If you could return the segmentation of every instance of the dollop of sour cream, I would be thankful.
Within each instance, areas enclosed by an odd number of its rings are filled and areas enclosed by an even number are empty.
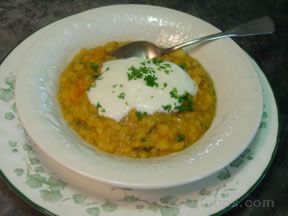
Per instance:
[[[90,102],[98,108],[99,115],[106,116],[118,121],[125,117],[131,109],[135,108],[139,112],[146,114],[152,114],[155,112],[172,112],[177,110],[181,104],[181,96],[182,100],[186,94],[195,95],[198,89],[197,85],[181,67],[173,63],[167,61],[153,60],[149,60],[136,57],[133,57],[128,59],[112,60],[104,63],[101,69],[101,75],[87,92]]]

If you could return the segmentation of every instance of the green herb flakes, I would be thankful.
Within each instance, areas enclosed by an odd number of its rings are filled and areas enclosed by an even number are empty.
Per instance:
[[[94,71],[98,71],[99,67],[99,65],[95,63],[91,62],[90,64],[90,68]]]
[[[184,134],[177,134],[176,137],[176,141],[179,142],[185,140],[185,138],[186,138]]]
[[[174,88],[169,92],[171,97],[177,99],[178,99],[179,95],[178,97],[178,90],[175,88]]]
[[[144,79],[145,81],[147,86],[153,87],[157,87],[159,84],[157,82],[157,77],[154,75],[147,75],[147,77],[146,75]]]
[[[193,111],[193,103],[192,96],[187,93],[184,94],[178,98],[179,105],[175,107],[175,111],[176,110],[180,112],[191,111]]]
[[[96,108],[101,108],[102,107],[100,103],[98,102],[97,101]]]
[[[143,78],[143,71],[142,71],[139,69],[135,68],[135,66],[130,66],[132,67],[128,68],[128,80],[134,80]]]
[[[182,64],[178,64],[178,66],[180,66],[183,70],[187,70],[187,64],[183,63]]]
[[[120,99],[124,99],[125,97],[125,93],[123,92],[119,94],[118,97]]]
[[[142,118],[148,115],[147,112],[136,111],[135,113],[136,117],[139,121],[143,119]]]
[[[162,107],[165,111],[170,112],[172,111],[172,105],[170,104],[166,105],[162,105]]]
[[[163,88],[166,88],[168,86],[167,82],[164,82],[163,84]]]
[[[106,111],[98,101],[96,104],[96,108],[100,111],[102,112],[106,112]]]
[[[152,59],[153,64],[158,65],[163,62],[163,60],[155,58]]]
[[[184,94],[179,96],[178,91],[176,88],[174,88],[169,92],[171,97],[177,100],[177,102],[172,105],[170,104],[166,105],[162,105],[162,107],[165,111],[170,112],[180,112],[193,111],[193,96],[188,93],[184,93]]]
[[[101,76],[97,74],[93,74],[92,77],[93,82],[94,81],[96,80]]]
[[[141,62],[141,66],[138,67],[134,66],[129,67],[127,73],[129,82],[131,80],[143,79],[144,80],[146,85],[150,87],[157,87],[159,86],[158,79],[156,75],[155,67],[158,71],[162,71],[168,74],[172,71],[171,69],[171,65],[167,63],[164,63],[163,60],[159,59],[154,59],[152,60],[145,60]]]

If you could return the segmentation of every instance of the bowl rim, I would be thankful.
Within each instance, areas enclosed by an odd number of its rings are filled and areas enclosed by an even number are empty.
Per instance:
[[[28,133],[36,144],[38,149],[42,152],[46,153],[52,159],[68,169],[78,172],[80,174],[90,178],[104,182],[123,187],[140,188],[146,189],[159,188],[163,188],[176,186],[196,181],[214,173],[223,168],[227,165],[238,156],[240,155],[243,150],[247,147],[255,135],[259,127],[255,127],[254,129],[247,138],[248,142],[244,145],[242,147],[241,151],[231,157],[229,162],[221,163],[223,164],[213,171],[201,176],[195,177],[195,175],[193,179],[185,179],[182,181],[178,181],[173,183],[169,182],[170,183],[161,182],[150,184],[141,183],[139,184],[135,183],[133,184],[113,179],[109,179],[98,176],[91,176],[87,173],[76,170],[66,164],[59,161],[49,154],[42,145],[39,145],[39,141],[34,135],[33,129],[29,124],[29,120],[27,120],[27,117],[21,106],[21,102],[22,92],[20,87],[23,86],[22,80],[24,72],[21,77],[19,70],[16,80],[15,94],[16,100],[16,104],[20,119]],[[211,26],[211,25],[200,19],[188,14],[174,10],[160,7],[157,6],[139,5],[114,5],[94,9],[70,16],[61,20],[55,22],[43,28],[52,28],[58,25],[65,23],[64,21],[71,19],[78,18],[86,14],[90,14],[96,12],[100,10],[111,10],[120,9],[125,11],[127,8],[129,6],[131,11],[131,7],[140,10],[147,9],[159,10],[175,14],[178,16],[183,16],[187,17],[187,15],[192,18],[201,22],[203,22]],[[261,118],[262,112],[262,108],[258,115],[258,120],[255,125],[259,126]],[[261,108],[263,103],[262,92],[261,92]],[[240,50],[242,49],[231,40],[230,43],[234,43]],[[217,28],[213,27],[214,29],[219,31]],[[37,46],[36,42],[33,46]],[[260,87],[259,78],[258,83]],[[247,54],[242,51],[245,55]],[[170,156],[168,155],[166,158]]]

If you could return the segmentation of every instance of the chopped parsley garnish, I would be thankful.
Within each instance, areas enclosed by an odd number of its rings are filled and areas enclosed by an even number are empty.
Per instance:
[[[167,69],[166,68],[166,66],[162,65],[160,65],[156,68],[159,70]]]
[[[167,63],[164,63],[163,65],[169,68],[171,68],[171,65]]]
[[[157,87],[159,85],[156,80],[157,80],[157,77],[154,75],[147,75],[147,77],[146,75],[144,79],[145,81],[147,86],[153,87]]]
[[[95,63],[91,62],[90,64],[90,68],[95,71],[98,71],[99,67],[99,65]]]
[[[166,105],[162,105],[162,107],[165,111],[169,112],[172,111],[172,105],[170,104]]]
[[[177,99],[178,99],[179,95],[178,97],[178,90],[175,88],[174,88],[169,92],[171,97]]]
[[[142,120],[142,118],[148,115],[147,112],[136,111],[135,113],[136,117],[138,120]]]
[[[100,78],[101,75],[97,74],[93,74],[92,77],[93,82],[94,81]]]
[[[143,72],[140,68],[138,69],[133,66],[132,65],[129,69],[128,67],[128,80],[134,80],[138,79],[143,78]]]
[[[107,71],[111,68],[108,67],[106,67],[105,71]]]
[[[167,63],[160,59],[155,59],[151,60],[145,60],[141,62],[141,66],[138,67],[134,66],[129,67],[127,73],[129,82],[131,80],[143,79],[144,80],[146,85],[150,87],[157,87],[159,86],[158,79],[156,75],[156,69],[159,71],[163,71],[167,74],[168,74],[172,71],[171,69],[171,65]]]
[[[187,68],[187,64],[183,63],[181,64],[177,64],[184,70],[188,69]]]
[[[152,59],[153,64],[158,65],[163,62],[163,60],[155,58]]]
[[[96,107],[98,110],[102,112],[106,112],[106,111],[99,102],[97,102]]]
[[[186,136],[183,134],[177,134],[176,137],[176,141],[179,142],[185,140]]]
[[[124,99],[125,97],[125,93],[123,92],[119,94],[118,97],[120,99]]]
[[[102,108],[101,104],[98,102],[97,101],[96,108]]]
[[[112,85],[112,87],[114,88],[118,85],[116,84]]]
[[[191,111],[193,111],[193,101],[192,96],[187,93],[184,94],[178,98],[179,105],[174,108],[176,110],[180,112]]]
[[[180,112],[193,111],[193,100],[192,95],[191,95],[188,93],[187,92],[182,95],[179,96],[178,91],[176,88],[174,88],[169,92],[171,97],[176,99],[178,101],[172,105],[170,104],[166,105],[162,105],[162,107],[165,111],[170,112],[175,111]]]

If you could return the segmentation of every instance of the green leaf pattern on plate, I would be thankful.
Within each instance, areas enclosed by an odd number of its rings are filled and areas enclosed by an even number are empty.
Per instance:
[[[14,171],[17,176],[22,176],[24,172],[24,170],[20,168],[16,168]]]
[[[63,196],[59,190],[51,190],[53,191],[47,190],[42,190],[40,191],[41,197],[44,201],[46,201],[51,203],[55,203],[59,201],[60,201]]]
[[[134,202],[139,201],[137,200],[139,199],[134,196],[130,196],[128,195],[124,197],[123,200],[123,201],[128,202]]]
[[[177,198],[173,195],[167,195],[169,196],[162,197],[160,198],[160,202],[163,204],[171,205],[175,205],[177,200]]]
[[[97,207],[92,207],[87,209],[87,213],[92,216],[98,216],[100,211],[101,210]]]
[[[103,200],[99,202],[91,202],[90,198],[86,195],[81,193],[75,193],[65,181],[56,177],[56,175],[48,172],[42,165],[33,150],[30,140],[26,139],[26,143],[21,144],[13,140],[8,141],[9,147],[13,153],[18,154],[24,152],[27,156],[28,160],[23,163],[23,167],[14,168],[15,175],[24,180],[27,186],[34,190],[38,190],[39,194],[43,201],[51,203],[71,202],[78,205],[83,208],[83,215],[98,216],[105,212],[113,215],[119,208],[120,203],[125,203],[140,212],[146,209],[153,213],[163,216],[181,216],[180,207],[185,206],[187,210],[201,207],[208,207],[215,203],[217,199],[229,197],[229,194],[236,190],[237,181],[233,181],[233,172],[240,168],[245,163],[253,159],[254,154],[252,149],[247,149],[236,159],[229,166],[215,174],[215,178],[224,183],[215,190],[211,190],[207,188],[201,188],[193,196],[189,196],[184,200],[179,199],[177,195],[169,194],[163,196],[157,200],[150,201],[146,200],[137,194],[137,190],[127,189],[119,189],[123,194],[121,200]],[[0,102],[10,104],[10,109],[3,113],[2,117],[7,120],[13,120],[17,115],[16,106],[14,98],[15,80],[16,75],[10,75],[6,77],[4,85],[0,87]],[[268,126],[266,121],[269,114],[264,109],[260,128],[264,129]],[[235,183],[235,188],[227,188],[227,181]],[[113,192],[113,187],[111,191]]]
[[[6,114],[5,112],[4,118],[7,120],[13,120],[15,117],[13,113],[11,112],[7,112]]]
[[[148,203],[148,209],[154,211],[152,212],[156,212],[160,209],[161,205],[156,202],[150,202],[152,203]]]
[[[4,102],[8,102],[14,98],[14,92],[13,90],[8,88],[9,89],[1,88],[0,89],[0,99],[4,101]]]
[[[105,203],[101,205],[101,206],[103,210],[103,211],[108,212],[112,212],[116,210],[117,208],[117,204],[113,202],[110,201],[106,201]]]
[[[267,124],[266,119],[268,116],[268,114],[265,110],[262,115],[262,120],[260,124],[260,128],[263,128],[261,129],[266,128],[267,128]]]
[[[73,194],[73,199],[76,204],[84,204],[85,201],[87,197],[85,195],[81,194]]]
[[[206,189],[207,188],[204,188],[200,190],[199,193],[201,196],[209,196],[211,193],[211,191]]]
[[[41,166],[36,166],[34,169],[35,172],[41,173],[45,172],[44,168]]]
[[[30,161],[31,165],[39,164],[41,162],[36,158],[31,158]]]
[[[12,152],[14,153],[18,152],[18,149],[17,142],[13,141],[8,141],[9,147],[10,147]]]
[[[67,185],[67,183],[60,179],[56,179],[55,177],[51,176],[50,176],[47,182],[47,185],[49,185],[49,189],[52,191],[55,191],[64,190],[66,185]]]
[[[12,107],[12,111],[15,113],[17,113],[16,104],[17,103],[13,103],[11,109]]]
[[[10,76],[9,76],[5,78],[5,82],[9,87],[12,91],[13,90],[15,89],[16,75],[12,75]]]
[[[17,142],[13,141],[8,141],[9,146],[12,147],[16,147],[17,146]]]
[[[8,102],[12,100],[14,97],[14,91],[15,85],[16,75],[11,75],[5,78],[5,84],[7,85],[2,88],[0,88],[0,100],[5,101],[3,102]]]
[[[164,206],[160,208],[161,215],[164,216],[176,216],[180,215],[180,211],[179,207],[174,207]]]
[[[192,208],[196,208],[198,205],[198,200],[195,200],[187,199],[185,203],[187,207]]]
[[[47,180],[46,177],[42,176],[39,174],[29,174],[27,175],[26,184],[32,188],[38,188],[42,187],[42,185],[46,183]]]
[[[145,206],[140,204],[136,205],[137,210],[138,209],[142,209],[146,207]]]
[[[26,142],[23,146],[23,150],[28,152],[32,152],[33,150],[32,151],[32,146],[27,143]]]

